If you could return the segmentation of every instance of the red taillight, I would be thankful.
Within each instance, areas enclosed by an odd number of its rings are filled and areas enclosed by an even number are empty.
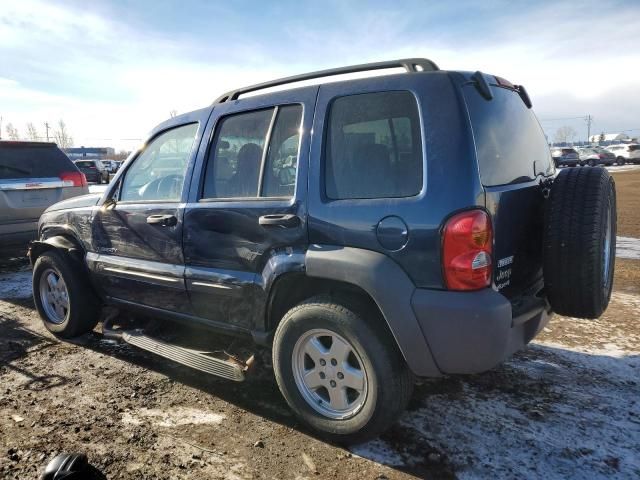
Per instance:
[[[491,221],[487,213],[481,210],[472,210],[460,213],[450,218],[447,222],[442,233],[443,260],[443,273],[446,287],[451,290],[475,290],[487,287],[491,284],[492,264],[492,248],[493,238]]]
[[[84,174],[78,171],[74,172],[64,172],[59,175],[59,177],[63,182],[67,186],[84,187],[88,185],[86,178]]]

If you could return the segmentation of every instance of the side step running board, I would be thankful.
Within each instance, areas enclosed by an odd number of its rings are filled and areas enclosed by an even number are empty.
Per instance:
[[[248,369],[253,361],[253,356],[244,364],[232,359],[226,360],[213,357],[209,355],[205,352],[189,349],[162,341],[145,335],[138,330],[117,332],[121,339],[130,344],[191,368],[213,375],[235,381],[240,382],[245,380],[245,373]]]

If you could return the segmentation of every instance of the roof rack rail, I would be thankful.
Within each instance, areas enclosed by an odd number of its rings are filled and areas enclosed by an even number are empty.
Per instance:
[[[214,104],[224,103],[228,101],[237,100],[240,95],[255,91],[278,86],[290,83],[337,75],[369,71],[401,67],[406,69],[408,73],[427,71],[435,71],[439,70],[438,66],[431,60],[422,58],[410,58],[387,61],[355,65],[318,71],[286,77],[249,86],[230,91],[224,94],[215,100]]]

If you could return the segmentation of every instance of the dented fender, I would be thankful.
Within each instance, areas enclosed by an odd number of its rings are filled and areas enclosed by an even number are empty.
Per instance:
[[[32,266],[34,265],[38,257],[46,251],[54,249],[63,251],[76,260],[81,261],[82,257],[82,249],[80,245],[67,237],[59,235],[42,240],[31,241],[29,244],[27,255]]]

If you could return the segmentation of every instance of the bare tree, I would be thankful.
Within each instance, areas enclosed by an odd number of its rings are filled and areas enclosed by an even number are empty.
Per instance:
[[[12,140],[16,141],[20,139],[19,133],[17,129],[17,128],[14,127],[12,123],[7,123],[6,128],[7,135],[10,140]]]
[[[36,128],[32,122],[28,122],[26,126],[27,128],[27,138],[32,141],[37,141],[39,140],[39,136]]]
[[[125,150],[121,150],[113,156],[113,159],[116,160],[126,160],[130,154],[131,153]]]
[[[55,141],[59,147],[63,149],[71,147],[73,143],[73,140],[68,131],[65,122],[61,119],[58,123],[57,129],[53,133]]]
[[[604,132],[602,132],[599,136],[599,143],[603,143],[604,142],[606,137],[605,136]]]
[[[568,143],[572,141],[576,137],[577,133],[573,127],[569,126],[561,126],[556,132],[554,138],[554,143]]]
[[[169,112],[171,118],[172,118],[176,117],[178,113],[177,110],[173,109]]]

